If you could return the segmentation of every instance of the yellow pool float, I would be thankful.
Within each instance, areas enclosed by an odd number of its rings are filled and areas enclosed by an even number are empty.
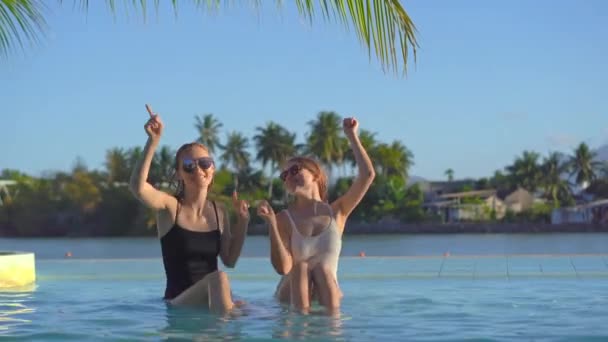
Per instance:
[[[35,263],[35,258],[34,253],[24,252],[12,252],[0,251],[0,289],[20,287],[31,285],[35,282],[36,278]]]

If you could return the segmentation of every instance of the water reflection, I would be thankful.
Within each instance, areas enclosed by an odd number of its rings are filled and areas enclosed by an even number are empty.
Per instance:
[[[174,341],[214,341],[239,340],[241,336],[241,328],[242,324],[238,321],[238,313],[230,315],[224,317],[212,314],[203,309],[174,307],[166,305],[166,320],[167,324],[160,332],[161,337],[167,340]]]
[[[326,338],[332,340],[345,340],[343,328],[343,317],[340,312],[329,314],[322,310],[314,310],[307,314],[301,314],[284,308],[276,317],[274,326],[272,328],[272,338],[307,340],[312,339]]]
[[[159,331],[160,337],[165,340],[178,341],[219,341],[267,338],[293,340],[345,340],[343,326],[344,316],[339,313],[330,315],[319,309],[305,315],[292,311],[280,306],[261,303],[249,303],[248,307],[221,318],[202,309],[180,308],[166,306],[166,326]]]
[[[36,310],[28,306],[32,299],[32,293],[35,289],[35,284],[27,286],[7,289],[2,289],[0,292],[0,336],[12,333],[12,331],[22,325],[29,324],[32,321],[27,318],[29,314],[34,313]]]

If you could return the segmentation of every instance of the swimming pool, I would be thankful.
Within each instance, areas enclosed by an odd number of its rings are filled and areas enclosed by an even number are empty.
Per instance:
[[[305,316],[290,313],[275,302],[272,295],[278,279],[266,258],[242,257],[235,270],[228,271],[235,295],[249,302],[240,316],[222,319],[199,311],[169,308],[160,300],[165,284],[160,258],[134,259],[97,259],[37,260],[37,286],[22,291],[0,292],[0,339],[53,341],[112,340],[138,341],[142,340],[268,340],[281,338],[315,340],[376,341],[413,340],[566,340],[608,341],[608,255],[593,255],[446,257],[343,257],[340,264],[340,283],[345,295],[340,316],[332,318],[317,314]]]

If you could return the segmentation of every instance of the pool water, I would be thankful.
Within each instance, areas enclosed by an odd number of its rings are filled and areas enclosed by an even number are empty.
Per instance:
[[[161,299],[165,282],[161,259],[109,259],[37,260],[37,284],[34,288],[0,292],[0,339],[36,341],[93,341],[97,340],[148,341],[272,340],[277,339],[361,341],[390,341],[401,340],[432,341],[509,341],[607,341],[608,335],[608,255],[560,255],[554,256],[441,257],[402,257],[342,258],[339,271],[340,285],[345,294],[340,316],[328,317],[318,312],[306,316],[293,313],[275,302],[272,296],[279,278],[273,271],[267,258],[241,258],[236,269],[228,271],[234,295],[248,302],[242,311],[230,317],[217,317],[200,310],[168,308]]]

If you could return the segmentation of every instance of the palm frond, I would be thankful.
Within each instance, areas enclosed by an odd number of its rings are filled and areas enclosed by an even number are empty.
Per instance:
[[[43,14],[43,12],[46,8],[45,4],[41,1],[37,0],[0,0],[0,55],[6,57],[11,49],[17,46],[23,49],[25,48],[24,43],[28,41],[33,44],[37,44],[47,28],[47,24]]]
[[[419,47],[416,36],[417,30],[413,22],[398,0],[318,0],[325,20],[337,20],[349,28],[353,25],[358,37],[368,50],[368,54],[371,59],[372,47],[384,70],[392,70],[396,72],[399,70],[399,63],[397,59],[398,51],[401,56],[403,73],[406,74],[410,47],[415,61],[418,47]],[[311,21],[315,15],[313,0],[295,0],[300,14]]]
[[[334,21],[341,22],[347,28],[354,27],[360,41],[367,49],[370,60],[373,50],[385,72],[391,70],[397,73],[400,68],[407,75],[407,64],[411,47],[415,63],[418,46],[416,35],[417,31],[413,22],[398,0],[293,0],[298,10],[299,14],[311,22],[319,9],[325,21]],[[6,55],[17,44],[23,48],[23,41],[37,42],[40,34],[46,29],[46,22],[42,12],[45,6],[42,0],[0,0],[0,55]],[[123,0],[125,7],[130,6],[142,14],[145,21],[150,2],[158,13],[160,0]],[[219,9],[223,5],[229,4],[230,0],[191,0],[197,8],[205,7],[209,10]],[[89,0],[72,0],[73,5],[85,11],[89,9]],[[105,0],[107,6],[114,15],[117,11],[117,0]],[[171,0],[171,5],[177,17],[179,0]],[[262,0],[249,0],[248,3],[257,8],[262,6]],[[279,7],[283,6],[283,0],[274,0]],[[65,0],[56,0],[62,5]],[[237,1],[239,5],[246,1]],[[397,59],[401,55],[401,64]]]

